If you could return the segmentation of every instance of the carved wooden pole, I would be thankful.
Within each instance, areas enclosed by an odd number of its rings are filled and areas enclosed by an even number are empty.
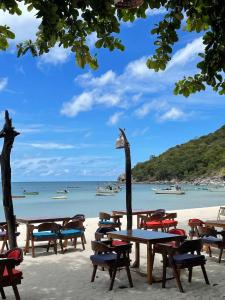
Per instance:
[[[14,130],[14,127],[12,127],[12,121],[9,117],[8,111],[6,109],[5,114],[5,123],[3,128],[0,132],[0,138],[4,138],[3,146],[0,158],[1,166],[2,193],[3,195],[3,203],[5,215],[8,231],[9,243],[10,249],[16,247],[17,245],[15,231],[16,231],[15,220],[11,191],[11,173],[10,158],[11,150],[13,145],[14,139],[19,133]]]
[[[125,166],[126,184],[126,201],[127,219],[127,230],[132,230],[132,190],[131,171],[131,161],[130,150],[130,146],[125,134],[124,130],[120,128],[119,130],[120,130],[124,141],[125,159]]]

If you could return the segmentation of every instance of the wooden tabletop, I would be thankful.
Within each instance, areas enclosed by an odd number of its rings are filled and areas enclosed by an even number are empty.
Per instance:
[[[132,211],[132,215],[145,214],[151,214],[156,211],[154,210],[147,210],[137,209],[133,209]],[[113,210],[112,212],[113,214],[117,214],[126,215],[127,213],[127,211],[125,210]]]
[[[185,237],[179,235],[166,233],[164,232],[151,231],[138,229],[133,229],[135,230],[127,231],[128,230],[116,231],[107,233],[110,238],[116,238],[121,239],[125,241],[132,241],[146,244],[149,242],[153,243],[152,244],[156,243],[173,241],[178,240],[183,240],[184,238]]]
[[[71,219],[71,217],[26,217],[22,218],[16,218],[16,221],[20,223],[28,224],[32,224],[46,222],[53,222],[62,221],[66,221]]]
[[[206,220],[205,223],[206,226],[210,226],[221,227],[225,227],[225,219],[221,220]]]

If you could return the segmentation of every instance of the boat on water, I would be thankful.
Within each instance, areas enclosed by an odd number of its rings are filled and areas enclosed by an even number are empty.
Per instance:
[[[16,198],[14,199],[21,198],[25,198],[27,196],[23,195],[12,195],[12,198]]]
[[[51,199],[67,199],[67,196],[62,196],[64,195],[60,196],[52,196]]]
[[[225,188],[223,187],[219,187],[217,188],[208,188],[208,191],[213,192],[225,192]]]
[[[24,190],[23,193],[25,195],[39,195],[39,192],[35,192],[29,191]]]
[[[121,191],[121,187],[119,185],[115,184],[109,184],[104,186],[99,186],[98,185],[97,190],[102,190],[113,193],[119,193],[117,192]]]
[[[106,187],[97,187],[96,192],[96,196],[112,196],[116,193]]]
[[[102,192],[96,192],[96,196],[114,196],[115,194],[114,193]]]
[[[209,188],[207,187],[197,187],[199,188],[195,188],[195,190],[209,190]]]
[[[96,189],[96,195],[99,196],[110,196],[114,195],[114,194],[119,192],[121,189],[121,187],[119,185],[115,184],[109,184],[105,186],[98,186]]]
[[[181,190],[181,187],[180,187],[176,185],[177,186],[171,186],[167,188],[161,189],[159,189],[155,190],[155,194],[167,194],[180,195],[184,195],[185,193],[185,191]]]
[[[75,189],[80,188],[80,186],[68,186],[67,189]]]
[[[63,190],[58,190],[57,193],[60,194],[67,194],[68,192],[69,191],[65,189]]]

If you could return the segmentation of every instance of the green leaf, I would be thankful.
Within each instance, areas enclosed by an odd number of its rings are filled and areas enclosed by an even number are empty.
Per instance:
[[[34,9],[33,4],[29,4],[31,5],[27,6],[27,9],[29,12],[33,10]]]

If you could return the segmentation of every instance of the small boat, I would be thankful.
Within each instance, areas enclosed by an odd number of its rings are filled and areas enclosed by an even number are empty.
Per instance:
[[[23,195],[12,195],[12,198],[25,198],[27,196]]]
[[[28,191],[25,190],[23,191],[24,195],[39,195],[39,192],[36,192]]]
[[[62,194],[67,194],[68,192],[68,190],[64,189],[66,190],[58,190],[57,193]]]
[[[121,190],[121,187],[118,185],[114,184],[109,184],[105,186],[98,186],[96,189],[96,195],[99,194],[108,194],[106,195],[110,194],[117,193]]]
[[[75,189],[80,188],[80,186],[68,186],[67,189]]]
[[[106,187],[97,187],[96,192],[96,196],[113,196],[114,194],[114,192]]]
[[[170,194],[179,195],[183,195],[185,194],[184,190],[183,192],[179,186],[171,186],[169,188],[161,189],[159,189],[155,190],[155,194]]]
[[[208,188],[208,191],[213,192],[225,192],[225,188],[223,187],[219,187],[217,188]]]
[[[104,192],[96,192],[96,196],[114,196],[114,193]]]
[[[67,196],[52,196],[51,199],[67,199]]]

